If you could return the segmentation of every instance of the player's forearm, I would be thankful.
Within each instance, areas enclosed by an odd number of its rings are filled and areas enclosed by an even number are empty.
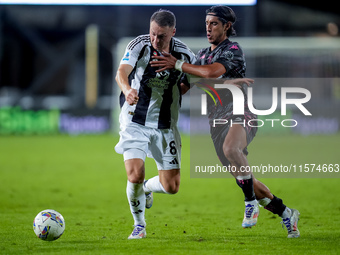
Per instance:
[[[188,63],[184,63],[182,66],[182,71],[185,73],[199,77],[206,78],[212,78],[214,77],[210,77],[210,70],[204,66],[200,66],[194,65]]]
[[[150,62],[152,67],[160,68],[155,72],[160,72],[164,71],[168,69],[175,69],[188,74],[203,78],[217,78],[226,72],[225,68],[222,64],[216,63],[208,65],[195,65],[188,63],[181,59],[177,59],[173,56],[167,53],[163,53],[165,56],[153,56],[154,60]]]
[[[204,78],[217,78],[221,76],[225,71],[225,69],[224,68],[217,67],[213,64],[211,65],[195,65],[184,62],[182,66],[182,71],[185,73],[199,77]]]

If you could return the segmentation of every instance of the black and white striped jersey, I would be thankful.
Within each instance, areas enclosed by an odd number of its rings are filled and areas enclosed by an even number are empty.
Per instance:
[[[133,70],[129,76],[130,86],[138,91],[139,100],[136,105],[130,106],[125,100],[124,94],[121,94],[120,99],[121,110],[120,119],[120,124],[125,126],[131,121],[148,127],[162,129],[168,129],[177,124],[178,117],[181,99],[180,82],[183,77],[184,79],[184,74],[174,69],[164,71],[160,73],[156,73],[157,68],[149,66],[153,55],[160,55],[162,54],[152,47],[149,35],[141,35],[132,40],[127,46],[125,53],[120,64],[127,64],[132,66]],[[195,56],[189,48],[182,42],[176,38],[172,38],[170,44],[171,54],[178,59],[181,59],[189,63],[194,63]]]

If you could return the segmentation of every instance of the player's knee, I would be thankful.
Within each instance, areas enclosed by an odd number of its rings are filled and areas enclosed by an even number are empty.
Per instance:
[[[144,161],[140,159],[131,159],[125,161],[125,166],[128,179],[131,183],[143,183],[144,181],[145,176]]]
[[[144,175],[143,173],[133,172],[129,174],[128,173],[128,178],[129,182],[134,183],[143,183],[144,181]]]
[[[165,186],[164,188],[167,193],[170,194],[174,194],[178,193],[179,189],[179,183],[175,182],[171,183],[170,183],[166,185]]]
[[[224,154],[229,161],[233,162],[237,161],[237,160],[241,155],[242,153],[238,148],[233,146],[227,146],[229,145],[225,146],[224,145],[223,150]]]
[[[177,193],[178,193],[179,189],[180,188],[171,188],[167,190],[167,193],[173,195]]]

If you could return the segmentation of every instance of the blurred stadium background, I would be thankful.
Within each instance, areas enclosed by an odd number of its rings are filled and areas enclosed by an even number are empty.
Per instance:
[[[55,5],[37,4],[23,4],[26,0],[18,1],[0,1],[0,135],[17,134],[97,134],[117,131],[117,118],[113,117],[117,109],[118,92],[114,79],[115,72],[126,45],[130,38],[148,32],[150,15],[159,8],[171,9],[177,17],[177,37],[182,39],[195,53],[199,49],[207,46],[204,23],[206,6],[199,1],[192,5],[159,5],[160,1],[151,1],[151,5],[133,5],[107,4],[100,5],[98,1],[88,5],[80,4]],[[339,132],[340,120],[340,40],[339,36],[340,14],[334,2],[328,0],[321,2],[259,0],[255,1],[238,1],[232,6],[238,17],[236,28],[238,36],[232,39],[242,45],[246,55],[248,77],[273,78],[324,78],[323,82],[298,86],[307,88],[311,91],[312,99],[308,106],[311,110],[313,115],[309,120],[300,120],[307,125],[293,131],[304,135],[313,134],[334,134]],[[256,84],[257,101],[261,103],[266,98],[271,99],[271,89],[268,83]],[[188,101],[184,104],[180,126],[183,133],[190,133],[188,116],[190,105]],[[241,7],[242,2],[247,4]]]
[[[169,5],[161,5],[161,1],[144,0],[155,4],[142,5],[127,5],[128,0],[101,0],[0,0],[0,219],[0,254],[113,254],[136,254],[135,246],[125,240],[132,224],[125,194],[126,175],[121,155],[114,153],[113,146],[118,140],[118,88],[113,78],[126,44],[132,37],[149,32],[149,16],[160,7],[172,10],[177,16],[177,37],[183,40],[194,52],[208,46],[204,23],[206,7],[221,0],[199,1],[191,5],[176,5],[189,0],[168,0]],[[339,35],[340,15],[335,1],[309,2],[298,0],[279,1],[269,0],[224,0],[224,4],[230,1],[238,17],[236,28],[238,36],[231,39],[240,43],[246,55],[248,77],[254,78],[254,102],[259,109],[268,109],[274,78],[276,87],[298,86],[309,89],[313,98],[305,106],[314,115],[305,117],[295,107],[289,109],[287,118],[299,120],[298,128],[259,128],[258,137],[249,147],[249,161],[251,165],[321,164],[339,164],[340,114],[340,39]],[[214,151],[207,133],[207,119],[189,117],[191,102],[197,99],[192,93],[184,99],[179,126],[183,136],[181,191],[178,195],[160,199],[148,213],[149,238],[139,244],[138,248],[152,254],[297,254],[339,254],[339,198],[338,172],[333,175],[312,176],[308,173],[301,178],[286,178],[275,174],[275,179],[267,178],[264,182],[289,205],[301,211],[299,226],[302,234],[298,242],[287,241],[278,219],[264,211],[257,227],[251,231],[238,231],[243,214],[242,195],[232,179],[201,179],[187,172],[195,149],[200,149],[194,158],[207,165],[207,151]],[[47,208],[52,208],[62,213],[66,221],[67,229],[60,241],[51,243],[36,241],[31,225],[36,213]],[[148,158],[147,178],[154,176],[157,170]],[[279,108],[272,118],[281,118]],[[214,152],[211,161],[217,160]]]

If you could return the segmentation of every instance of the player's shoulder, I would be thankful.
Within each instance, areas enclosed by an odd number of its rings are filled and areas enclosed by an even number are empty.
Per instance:
[[[210,52],[210,47],[208,47],[200,49],[197,53],[197,56],[203,56]]]
[[[181,48],[185,48],[185,49],[189,47],[183,42],[179,39],[175,37],[171,38],[173,39],[174,47]]]
[[[188,53],[188,52],[193,54],[189,47],[183,42],[177,38],[173,37],[173,46],[175,51]]]
[[[148,34],[144,34],[146,35],[140,35],[135,38],[132,40],[130,42],[127,47],[128,50],[132,50],[136,48],[137,47],[143,47],[145,45],[150,45],[150,35]]]
[[[236,51],[242,51],[242,48],[238,42],[234,42],[234,41],[227,40],[224,46],[225,50]]]

